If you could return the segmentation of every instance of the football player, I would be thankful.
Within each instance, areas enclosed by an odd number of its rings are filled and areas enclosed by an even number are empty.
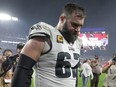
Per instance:
[[[85,17],[85,10],[77,4],[75,3],[67,3],[64,7],[61,14],[59,18],[59,21],[56,27],[54,27],[46,23],[42,22],[40,22],[34,25],[30,28],[29,39],[23,48],[21,52],[18,64],[16,70],[15,70],[12,82],[12,87],[30,87],[31,78],[32,72],[32,68],[35,64],[35,87],[76,87],[77,67],[78,67],[80,51],[82,44],[82,42],[80,38],[79,37],[80,30],[84,23]]]

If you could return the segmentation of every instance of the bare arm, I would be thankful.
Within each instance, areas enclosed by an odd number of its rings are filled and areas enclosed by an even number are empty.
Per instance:
[[[110,59],[109,61],[105,63],[102,67],[102,72],[105,73],[108,69],[108,67],[109,69],[112,64],[112,61]]]
[[[41,54],[44,47],[44,42],[45,42],[44,38],[41,38],[35,37],[31,39],[26,43],[26,44],[22,50],[20,55],[20,59],[19,60],[13,76],[11,87],[30,87],[31,81],[31,76],[33,71],[32,68],[36,62],[39,58]]]
[[[45,40],[41,38],[34,37],[34,38],[29,40],[24,47],[21,52],[21,53],[26,55],[27,56],[28,56],[34,60],[37,61],[41,54],[44,47],[44,42]]]

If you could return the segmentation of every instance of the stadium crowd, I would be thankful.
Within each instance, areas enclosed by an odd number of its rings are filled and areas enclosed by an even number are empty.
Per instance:
[[[12,78],[16,65],[17,64],[19,59],[19,55],[21,51],[22,47],[23,49],[24,43],[18,43],[16,47],[16,54],[14,55],[12,50],[11,49],[7,49],[3,50],[4,49],[0,48],[0,87],[11,87],[11,82]]]

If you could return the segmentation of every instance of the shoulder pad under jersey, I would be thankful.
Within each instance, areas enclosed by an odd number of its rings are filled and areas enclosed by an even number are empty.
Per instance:
[[[33,25],[30,29],[29,34],[29,38],[28,36],[29,39],[35,36],[41,36],[50,37],[51,31],[51,29],[55,28],[53,27],[52,26],[48,24],[43,22],[39,22],[39,23]]]

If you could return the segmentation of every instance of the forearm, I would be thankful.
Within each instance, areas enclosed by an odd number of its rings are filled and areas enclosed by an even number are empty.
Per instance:
[[[106,62],[102,67],[102,72],[104,73],[110,68],[111,64],[112,63]]]
[[[31,76],[33,72],[32,68],[35,63],[34,59],[33,61],[32,58],[29,57],[23,54],[21,54],[20,57],[20,59],[14,73],[11,85],[11,87],[30,87],[31,81]]]

